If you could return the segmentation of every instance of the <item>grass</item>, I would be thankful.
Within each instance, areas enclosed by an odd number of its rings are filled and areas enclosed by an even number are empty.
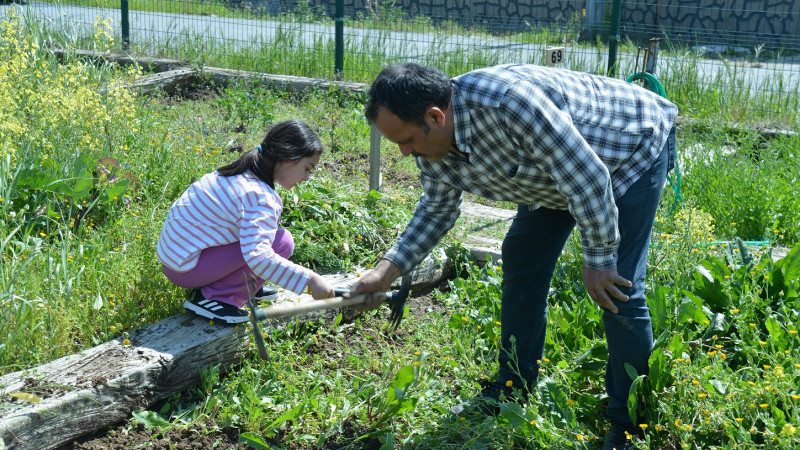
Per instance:
[[[349,81],[370,82],[387,61],[413,60],[433,65],[454,76],[475,68],[509,62],[544,63],[539,52],[524,56],[517,46],[498,46],[497,38],[511,43],[566,46],[567,55],[564,67],[574,70],[602,74],[607,72],[605,44],[581,38],[582,18],[576,17],[546,26],[532,26],[524,31],[492,32],[481,26],[467,26],[449,21],[406,14],[394,3],[371,6],[355,17],[347,18],[346,26],[375,32],[369,39],[348,33],[343,43],[344,59],[342,77]],[[127,51],[136,56],[157,56],[185,60],[200,66],[226,67],[251,71],[334,79],[334,32],[308,31],[306,24],[333,24],[325,11],[300,1],[292,12],[277,13],[245,8],[225,8],[222,2],[160,2],[146,1],[130,4],[131,8],[147,11],[162,11],[236,18],[272,20],[268,26],[273,32],[269,38],[222,40],[196,34],[179,22],[171,22],[172,33],[158,41],[135,40]],[[797,126],[800,107],[800,84],[777,69],[756,86],[746,81],[752,65],[731,59],[708,57],[688,44],[664,36],[659,53],[662,62],[656,71],[670,98],[685,114],[707,122],[745,123],[762,127],[792,129]],[[620,46],[618,74],[624,77],[642,69],[637,64],[638,43],[626,39]],[[48,23],[40,26],[57,41],[70,42],[71,47],[90,48],[94,41],[92,36],[82,37],[73,32],[71,25],[62,30]],[[392,36],[395,31],[429,34],[424,49],[419,51],[408,35]],[[794,49],[762,48],[755,49],[755,60],[768,53],[777,57],[794,53]],[[92,0],[77,3],[88,6],[109,7],[106,3]]]
[[[332,91],[291,95],[251,84],[210,88],[191,99],[179,96],[133,97],[114,85],[138,74],[109,65],[97,67],[68,59],[59,64],[45,48],[51,37],[40,30],[25,31],[8,16],[0,24],[0,209],[2,256],[0,275],[0,374],[25,369],[100,343],[178,312],[185,293],[164,279],[153,255],[166,210],[191,181],[234,157],[228,148],[254,146],[268,122],[299,117],[314,125],[326,148],[318,177],[297,191],[283,192],[285,224],[298,239],[297,262],[327,271],[370,265],[403,227],[419,194],[413,165],[386,143],[383,150],[386,186],[380,195],[367,192],[365,172],[369,133],[359,100]],[[581,258],[577,236],[571,240],[559,264],[552,288],[544,369],[534,400],[522,406],[505,403],[499,419],[451,416],[446,408],[479,392],[478,380],[494,376],[501,261],[477,267],[455,241],[444,245],[457,261],[461,274],[417,306],[396,334],[384,328],[385,311],[375,311],[351,323],[294,323],[269,335],[271,361],[262,363],[254,352],[227,377],[209,367],[199,388],[173,398],[153,411],[138,411],[129,427],[145,422],[156,440],[164,429],[195,424],[212,434],[227,426],[238,429],[244,445],[292,448],[350,447],[485,448],[592,448],[604,434],[602,370],[606,355],[599,310],[587,298],[580,277]],[[685,202],[670,214],[675,192],[665,189],[651,252],[648,296],[657,340],[649,380],[637,382],[648,418],[646,432],[649,448],[793,448],[800,444],[798,297],[800,226],[792,167],[800,166],[799,137],[763,140],[754,133],[733,133],[719,124],[683,126],[679,132]],[[736,239],[769,239],[770,245],[757,255]],[[768,253],[772,246],[795,248],[778,263]],[[708,99],[699,91],[685,111],[701,110]],[[98,31],[92,45],[107,49],[110,37]]]

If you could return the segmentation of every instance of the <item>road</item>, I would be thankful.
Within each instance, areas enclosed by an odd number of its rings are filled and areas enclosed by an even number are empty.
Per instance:
[[[317,42],[332,43],[334,39],[334,25],[298,23],[171,13],[130,11],[130,40],[138,45],[149,42],[154,48],[184,45],[188,42],[197,42],[199,46],[207,39],[215,39],[232,49],[256,45],[291,45],[310,48]],[[431,61],[446,55],[450,57],[478,53],[484,56],[488,64],[530,62],[542,64],[544,59],[544,45],[526,44],[488,37],[461,36],[345,27],[345,52],[360,52],[383,55],[385,61]],[[729,62],[713,59],[659,57],[658,68],[680,67],[690,64],[696,67],[698,80],[707,80],[712,83],[736,81],[736,89],[749,89],[753,93],[771,93],[780,95],[800,95],[800,61],[765,61],[758,64]],[[30,2],[24,5],[0,5],[0,13],[5,15],[5,10],[12,7],[19,9],[27,20],[37,20],[49,28],[60,27],[69,35],[90,34],[95,21],[110,18],[118,36],[120,32],[120,10]],[[567,48],[567,56],[564,65],[581,71],[602,72],[608,64],[606,52],[592,49]],[[633,73],[636,55],[620,53],[620,74]],[[354,68],[345,67],[346,72]]]

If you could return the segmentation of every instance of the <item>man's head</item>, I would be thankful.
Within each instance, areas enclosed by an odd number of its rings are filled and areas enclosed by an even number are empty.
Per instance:
[[[396,143],[404,156],[412,155],[430,160],[439,160],[445,157],[455,143],[451,104],[452,86],[450,80],[439,70],[411,63],[389,66],[382,71],[371,86],[365,112],[367,118],[385,138]]]
[[[369,97],[365,110],[365,115],[369,122],[373,123],[377,117],[379,108],[384,107],[405,122],[415,122],[421,125],[423,116],[428,107],[432,105],[439,107],[443,110],[449,108],[453,89],[449,78],[440,70],[413,63],[386,66],[374,81],[368,92]]]

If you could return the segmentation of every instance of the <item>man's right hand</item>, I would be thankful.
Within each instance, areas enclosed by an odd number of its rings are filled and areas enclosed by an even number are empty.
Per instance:
[[[388,260],[384,259],[371,271],[362,276],[355,285],[352,286],[348,294],[345,295],[346,298],[356,294],[379,292],[386,292],[390,290],[392,282],[401,276],[402,272],[397,265]],[[377,308],[384,300],[374,296],[359,306],[352,307],[359,311],[367,311]]]

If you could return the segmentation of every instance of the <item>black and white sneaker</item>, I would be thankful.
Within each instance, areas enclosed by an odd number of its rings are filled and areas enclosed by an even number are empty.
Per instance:
[[[214,300],[209,300],[198,296],[191,300],[186,300],[183,305],[185,309],[203,317],[213,320],[218,320],[230,324],[246,323],[249,319],[248,313],[229,304]]]
[[[258,290],[254,296],[254,301],[265,301],[277,299],[279,294],[277,289],[273,287],[264,285]]]

